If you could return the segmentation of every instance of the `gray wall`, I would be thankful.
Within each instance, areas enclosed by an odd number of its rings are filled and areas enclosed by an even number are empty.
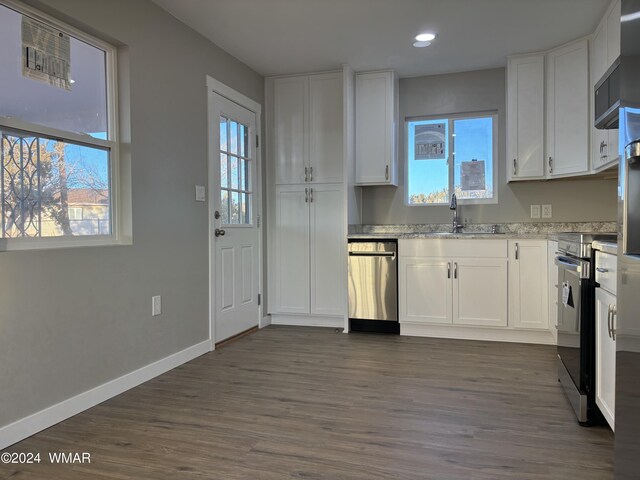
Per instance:
[[[147,0],[44,0],[44,7],[52,7],[63,20],[74,19],[75,24],[128,45],[130,58],[130,99],[133,226],[133,246],[0,253],[0,427],[209,338],[208,333],[208,243],[207,204],[194,201],[194,185],[207,181],[207,98],[204,78],[208,74],[263,104],[264,82],[261,76],[202,37]],[[163,295],[163,315],[150,317],[151,295]]]
[[[362,224],[445,223],[451,220],[451,213],[447,206],[404,206],[405,144],[404,119],[408,117],[487,111],[496,110],[499,116],[498,167],[499,171],[498,192],[499,204],[461,206],[461,213],[464,218],[471,218],[471,223],[498,223],[530,221],[530,204],[553,204],[553,221],[615,221],[617,209],[616,196],[617,181],[613,179],[559,180],[507,184],[505,163],[506,149],[506,115],[505,70],[501,68],[488,70],[424,77],[400,79],[399,171],[400,185],[396,187],[362,187]]]

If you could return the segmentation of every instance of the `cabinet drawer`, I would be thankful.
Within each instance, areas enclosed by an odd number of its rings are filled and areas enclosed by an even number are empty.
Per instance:
[[[595,279],[600,285],[604,289],[616,295],[617,271],[617,256],[603,252],[597,251],[595,264],[596,266]]]
[[[398,248],[400,257],[443,257],[466,258],[506,258],[508,254],[508,247],[507,240],[465,239],[400,239]]]

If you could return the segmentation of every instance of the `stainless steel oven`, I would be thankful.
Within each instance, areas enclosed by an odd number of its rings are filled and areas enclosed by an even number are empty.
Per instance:
[[[560,381],[580,423],[586,425],[600,422],[600,415],[595,403],[595,303],[594,256],[591,245],[594,240],[614,239],[616,234],[593,234],[569,233],[559,235],[555,263],[558,267],[558,282],[557,286],[558,304],[557,344],[558,358],[558,375]]]

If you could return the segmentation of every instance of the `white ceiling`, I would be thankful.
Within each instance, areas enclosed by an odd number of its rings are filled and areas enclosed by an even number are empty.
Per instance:
[[[153,0],[157,4],[231,54],[264,75],[288,74],[333,69],[347,62],[357,71],[388,68],[394,69],[403,77],[482,69],[505,65],[505,57],[510,54],[544,50],[592,33],[609,0]],[[436,32],[438,36],[430,47],[420,49],[412,47],[413,36],[422,31]]]

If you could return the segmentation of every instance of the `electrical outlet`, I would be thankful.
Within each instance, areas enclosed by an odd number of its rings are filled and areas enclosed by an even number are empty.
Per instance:
[[[205,202],[206,198],[206,191],[205,186],[200,185],[196,185],[195,188],[195,197],[196,201],[203,202]]]
[[[530,217],[533,219],[539,219],[541,215],[540,210],[540,205],[530,205]]]
[[[546,218],[548,219],[552,218],[552,205],[548,204],[544,205],[542,205],[542,218]]]
[[[152,299],[152,316],[157,316],[161,314],[162,312],[162,303],[161,296],[157,295],[159,296],[153,296]]]

